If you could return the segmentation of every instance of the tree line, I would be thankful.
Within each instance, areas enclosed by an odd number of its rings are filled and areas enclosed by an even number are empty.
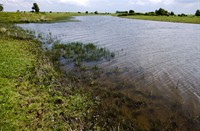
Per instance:
[[[160,9],[153,11],[155,12],[149,12],[143,13],[135,12],[134,10],[124,11],[116,11],[116,14],[118,14],[118,16],[122,16],[133,15],[141,15],[156,16],[175,16],[176,14],[172,11],[170,12],[162,8],[158,8]],[[197,10],[194,15],[196,16],[200,16],[200,10]],[[177,15],[179,16],[188,16],[186,14],[182,13],[180,14]]]

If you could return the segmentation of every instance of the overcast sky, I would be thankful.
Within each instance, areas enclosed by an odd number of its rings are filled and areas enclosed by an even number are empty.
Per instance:
[[[137,12],[146,12],[155,11],[156,9],[163,8],[169,11],[174,11],[175,13],[179,13],[194,14],[197,9],[200,9],[200,0],[0,0],[0,4],[4,4],[4,11],[14,11],[18,10],[23,11],[30,11],[33,3],[37,2],[39,6],[41,11],[63,11],[65,12],[90,11],[109,12],[115,12],[116,10],[120,10],[120,11],[124,10],[128,10],[132,9],[136,11]]]

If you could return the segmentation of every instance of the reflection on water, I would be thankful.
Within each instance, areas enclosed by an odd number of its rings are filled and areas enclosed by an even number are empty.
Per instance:
[[[200,25],[175,23],[134,20],[120,18],[108,16],[84,16],[80,17],[75,17],[79,22],[56,23],[50,24],[20,24],[19,26],[36,31],[36,33],[43,33],[47,34],[50,32],[60,40],[63,42],[71,42],[78,41],[86,43],[92,42],[101,47],[105,47],[116,53],[116,58],[108,63],[103,61],[100,65],[108,69],[113,67],[117,67],[124,72],[120,74],[122,77],[126,77],[126,81],[134,82],[137,86],[139,88],[157,87],[160,92],[166,97],[176,96],[177,94],[173,90],[178,90],[181,96],[185,98],[182,102],[185,103],[189,100],[194,102],[194,104],[198,104],[200,99]]]

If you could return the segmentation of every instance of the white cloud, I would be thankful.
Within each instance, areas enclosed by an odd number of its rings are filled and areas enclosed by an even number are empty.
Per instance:
[[[80,6],[88,6],[89,4],[89,0],[61,0],[57,1],[65,4],[72,4]]]
[[[1,2],[4,6],[13,7],[23,7],[23,8],[31,5],[32,3],[29,2],[25,0],[0,0],[0,4]]]
[[[174,4],[174,0],[163,0],[162,4],[163,3],[165,5],[170,5]]]
[[[130,5],[131,4],[140,5],[156,5],[160,4],[169,5],[174,3],[174,0],[129,0]]]
[[[129,2],[128,3],[132,5],[145,5],[147,3],[145,1],[141,0],[129,0]]]
[[[162,2],[162,0],[148,0],[150,3],[157,4]]]
[[[38,3],[47,4],[45,5],[59,3],[65,4],[68,4],[80,6],[88,6],[90,1],[92,0],[56,0],[58,1],[52,0],[0,0],[0,3],[3,3],[5,5],[14,5],[12,6],[23,5],[21,4],[25,5],[29,4],[29,5],[35,2]]]
[[[79,11],[83,11],[87,10],[90,11],[94,11],[96,10],[104,12],[104,11],[109,12],[114,12],[117,10],[126,10],[133,9],[136,11],[140,12],[144,12],[153,11],[159,8],[163,8],[169,10],[171,10],[178,13],[193,13],[198,9],[200,4],[200,0],[0,0],[0,3],[4,5],[5,12],[6,11],[12,11],[21,10],[30,11],[33,3],[37,2],[41,10],[42,11],[50,11],[48,10],[55,11],[75,11],[73,12]]]

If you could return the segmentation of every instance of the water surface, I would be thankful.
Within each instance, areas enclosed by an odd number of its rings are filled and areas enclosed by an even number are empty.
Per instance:
[[[101,47],[105,47],[116,53],[116,58],[109,62],[101,62],[101,67],[108,68],[117,67],[124,72],[120,75],[126,77],[126,81],[134,81],[139,88],[147,88],[151,87],[156,88],[162,92],[165,97],[175,96],[174,90],[178,90],[183,98],[183,102],[194,99],[194,104],[198,104],[200,100],[200,25],[196,24],[171,23],[167,22],[148,21],[127,19],[108,16],[80,16],[74,18],[80,22],[55,23],[49,24],[21,24],[18,26],[36,31],[36,33],[40,33],[49,34],[50,31],[53,35],[53,36],[65,43],[70,42],[78,41],[86,43],[92,42]]]

